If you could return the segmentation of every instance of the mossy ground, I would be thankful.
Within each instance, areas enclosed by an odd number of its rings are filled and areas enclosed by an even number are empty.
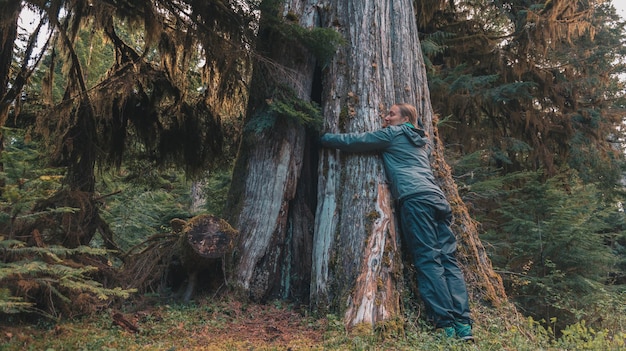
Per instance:
[[[91,316],[56,323],[20,324],[6,320],[0,323],[1,350],[207,350],[446,350],[609,350],[624,347],[625,334],[621,332],[610,336],[577,328],[565,339],[552,337],[541,328],[533,328],[533,323],[520,327],[501,317],[482,318],[476,321],[474,330],[477,341],[473,344],[446,338],[415,318],[407,315],[404,334],[385,334],[364,332],[362,328],[351,332],[346,331],[340,319],[335,316],[313,316],[308,311],[278,302],[264,305],[243,303],[229,299],[201,298],[190,304],[145,304],[129,306],[124,310],[106,310]],[[121,313],[123,317],[139,328],[137,333],[114,323],[114,313]]]

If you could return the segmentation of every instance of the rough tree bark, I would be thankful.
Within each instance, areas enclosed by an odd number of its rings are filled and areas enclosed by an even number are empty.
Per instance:
[[[0,109],[0,127],[4,127],[7,119],[10,106],[14,103],[13,99],[7,98],[7,94],[10,90],[10,78],[11,64],[13,60],[13,46],[17,36],[18,20],[21,7],[19,2],[13,1],[14,2],[3,3],[4,7],[0,17]],[[4,152],[4,133],[0,131],[0,154]],[[0,189],[4,189],[5,181],[0,179]],[[0,163],[0,172],[4,172],[4,163]]]
[[[376,324],[400,317],[401,261],[397,248],[400,243],[394,226],[393,205],[385,182],[380,160],[376,156],[340,154],[336,151],[323,151],[320,160],[320,174],[313,257],[312,300],[318,307],[327,306],[344,312],[344,321],[348,327],[361,323]],[[325,83],[323,97],[326,132],[362,132],[381,128],[380,116],[395,102],[407,102],[415,105],[427,133],[432,137],[436,135],[425,70],[411,1],[397,0],[382,2],[374,0],[338,0],[333,2],[333,12],[326,25],[333,24],[346,38],[349,44],[341,49],[323,79]],[[434,165],[442,186],[454,207],[455,215],[455,229],[459,239],[461,260],[474,298],[484,298],[497,305],[507,299],[501,281],[495,273],[479,239],[475,223],[468,217],[465,205],[460,201],[455,185],[443,156],[443,147],[438,143],[434,153]]]
[[[315,64],[305,50],[284,41],[276,41],[271,29],[262,25],[259,34],[259,50],[274,63],[262,59],[255,65],[246,122],[248,132],[243,136],[226,213],[230,215],[229,221],[241,233],[230,280],[255,300],[286,297],[301,298],[308,292],[311,305],[319,310],[329,309],[343,314],[346,326],[374,325],[401,317],[402,265],[399,234],[396,230],[393,205],[380,159],[374,155],[350,155],[328,150],[319,151],[314,147],[317,136],[291,120],[279,118],[268,128],[251,131],[271,101],[271,91],[281,84],[292,87],[301,99],[310,99],[314,92]],[[344,132],[363,132],[381,128],[381,116],[395,102],[407,102],[415,105],[427,132],[434,138],[433,115],[412,4],[410,0],[332,0],[322,3],[315,1],[285,1],[277,12],[284,19],[297,19],[302,26],[333,27],[342,34],[346,42],[329,65],[323,68],[321,102],[325,119],[323,131]],[[477,230],[456,194],[456,188],[445,163],[442,146],[434,150],[436,172],[455,209],[455,228],[459,235],[462,259],[476,298],[488,297],[491,302],[498,303],[506,299],[501,282],[495,274],[478,238]]]
[[[363,323],[374,324],[400,317],[401,256],[398,249],[399,241],[394,222],[393,205],[380,159],[375,155],[342,155],[336,151],[323,151],[320,162],[319,194],[314,245],[312,298],[318,307],[327,305],[342,310],[345,305],[344,320],[348,327]],[[425,72],[417,69],[421,58],[410,1],[395,1],[383,2],[368,0],[364,1],[335,1],[332,15],[329,21],[346,37],[348,44],[341,49],[324,77],[325,87],[323,96],[326,130],[334,132],[364,132],[381,128],[381,117],[394,102],[406,102],[415,104],[421,117],[430,108],[425,90]]]
[[[302,185],[301,172],[308,162],[310,151],[304,126],[299,122],[268,112],[278,90],[291,89],[301,100],[310,101],[315,67],[315,61],[305,48],[281,36],[272,18],[285,18],[289,14],[298,14],[302,27],[311,27],[315,20],[315,9],[306,1],[286,1],[277,8],[266,8],[262,14],[256,51],[263,55],[254,65],[244,132],[233,174],[233,179],[225,211],[227,219],[240,233],[233,263],[231,283],[255,300],[262,301],[274,298],[308,298],[308,284],[310,277],[310,248],[312,240],[312,209],[306,197],[310,192],[306,186]]]
[[[13,46],[17,37],[18,21],[21,8],[20,2],[15,1],[9,2],[0,2],[4,6],[0,18],[0,99],[0,126],[4,126],[8,116],[8,112],[13,100],[8,100],[6,95],[10,88],[10,74],[11,64],[13,60]]]

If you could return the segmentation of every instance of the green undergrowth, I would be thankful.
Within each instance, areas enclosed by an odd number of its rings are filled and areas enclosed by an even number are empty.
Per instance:
[[[558,338],[547,328],[530,319],[515,322],[501,316],[482,316],[476,321],[474,331],[476,343],[467,343],[443,337],[419,319],[406,316],[404,333],[382,337],[380,333],[370,332],[361,328],[350,332],[345,329],[340,318],[334,315],[316,316],[307,311],[279,302],[266,305],[248,304],[230,300],[205,298],[189,304],[144,304],[140,306],[128,306],[123,310],[105,310],[100,313],[57,323],[23,324],[9,320],[0,322],[1,350],[280,350],[507,350],[624,350],[626,335],[623,331],[599,331],[587,326],[582,322],[565,329]],[[117,315],[130,322],[136,329],[130,329],[115,322]]]

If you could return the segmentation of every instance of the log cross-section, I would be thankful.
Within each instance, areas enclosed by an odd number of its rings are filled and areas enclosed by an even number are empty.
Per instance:
[[[187,222],[179,223],[181,234],[179,241],[179,253],[181,262],[186,273],[188,282],[185,290],[183,294],[183,299],[188,302],[193,295],[198,279],[198,273],[204,270],[224,269],[224,259],[233,249],[235,241],[238,235],[237,231],[231,227],[229,223],[222,219],[208,214],[204,214],[194,217]],[[224,273],[222,279],[226,279]]]
[[[185,238],[186,242],[196,255],[202,258],[210,259],[221,258],[228,252],[232,250],[233,244],[233,239],[236,234],[235,230],[224,220],[210,215],[201,215],[193,219],[189,222],[185,231]]]

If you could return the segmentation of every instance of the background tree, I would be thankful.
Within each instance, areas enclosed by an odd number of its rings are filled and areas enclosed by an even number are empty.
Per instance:
[[[42,92],[54,90],[56,65],[63,65],[61,81],[66,84],[60,101],[42,95],[48,104],[38,117],[36,133],[45,137],[53,164],[67,168],[66,186],[50,199],[42,201],[36,208],[73,207],[80,211],[66,214],[56,222],[73,224],[54,228],[36,223],[23,230],[40,229],[47,240],[73,246],[88,244],[99,230],[113,246],[111,233],[99,216],[94,196],[95,166],[120,166],[125,152],[132,151],[155,166],[174,164],[184,167],[190,177],[196,174],[221,155],[222,135],[219,115],[205,103],[215,100],[214,96],[224,96],[241,93],[240,85],[245,82],[242,67],[246,64],[242,49],[247,36],[253,29],[246,24],[251,19],[249,10],[217,2],[208,4],[204,2],[140,2],[111,4],[106,1],[91,3],[57,1],[41,8],[37,3],[23,3],[41,16],[43,23],[49,23],[55,44],[48,61],[49,73],[42,81]],[[105,76],[91,77],[86,73],[102,60],[91,61],[94,40],[110,42],[115,56]],[[119,34],[140,24],[144,34],[141,42],[134,42]],[[211,94],[195,95],[191,93],[199,86],[212,87]],[[197,55],[195,50],[185,50],[186,47],[199,47],[202,55]],[[84,46],[88,37],[93,45]]]
[[[9,238],[42,247],[61,245],[78,251],[78,257],[69,257],[60,264],[75,264],[91,273],[92,256],[102,256],[100,252],[81,251],[82,246],[92,244],[96,233],[100,233],[105,247],[117,249],[118,259],[124,257],[111,229],[101,215],[102,200],[107,197],[96,193],[96,167],[103,171],[112,166],[118,168],[132,155],[131,162],[126,163],[134,174],[126,179],[149,175],[151,170],[173,164],[183,168],[190,178],[221,157],[222,135],[219,116],[206,103],[214,97],[240,93],[245,80],[245,40],[252,31],[250,11],[224,2],[145,1],[141,2],[80,2],[59,0],[45,3],[12,0],[9,8],[16,11],[3,12],[2,37],[7,47],[17,43],[16,28],[20,9],[28,7],[42,23],[28,39],[24,55],[11,57],[12,50],[4,51],[1,70],[3,74],[2,127],[8,122],[30,129],[24,140],[43,139],[48,164],[64,170],[62,186],[31,204],[29,215],[21,213],[2,223],[3,232],[10,233]],[[45,54],[45,66],[36,66],[45,73],[39,75],[40,95],[22,95],[23,82],[33,73],[33,54],[36,62]],[[12,293],[18,296],[45,296],[45,290],[59,288],[49,284],[35,285],[42,295],[18,285]],[[50,52],[44,48],[34,55],[39,31],[45,24],[49,30]],[[95,43],[110,43],[102,48],[112,60],[93,60]],[[124,276],[108,272],[114,268],[102,263],[95,268],[101,276]],[[23,97],[30,103],[28,113],[19,113]],[[63,297],[55,306],[71,307],[71,298]],[[211,87],[211,93],[197,94],[197,86]],[[140,41],[128,34],[134,30],[142,34]],[[55,301],[40,299],[42,306],[49,302],[54,309]],[[19,250],[19,244],[7,243],[11,250]],[[27,275],[25,279],[38,280],[39,276]],[[100,278],[113,285],[116,279]],[[107,68],[97,65],[109,62]],[[200,50],[186,50],[192,46]]]
[[[440,128],[447,155],[457,155],[452,162],[455,176],[463,197],[488,235],[484,237],[493,251],[491,256],[504,275],[508,293],[526,311],[539,319],[549,320],[555,316],[563,324],[571,323],[573,316],[585,315],[575,304],[567,303],[590,297],[589,304],[610,305],[612,300],[605,293],[607,277],[616,273],[620,239],[623,235],[623,213],[618,211],[617,202],[622,200],[623,153],[619,145],[623,106],[623,41],[624,25],[611,6],[602,2],[474,2],[455,1],[438,4],[428,17],[418,17],[425,39],[434,109],[443,117]],[[589,320],[598,320],[594,306],[585,317]],[[575,248],[586,247],[587,257],[583,260]],[[558,254],[546,254],[547,247],[560,247]],[[595,266],[599,275],[590,276],[585,269]],[[552,298],[538,302],[535,295],[549,294]],[[585,194],[594,192],[596,201],[589,201]]]
[[[614,160],[619,158],[611,142],[616,126],[621,122],[620,111],[614,103],[619,96],[618,74],[624,69],[621,64],[615,64],[622,55],[621,34],[623,27],[614,11],[600,2],[581,3],[574,1],[564,1],[532,4],[511,2],[461,2],[451,2],[422,27],[430,43],[438,43],[439,50],[430,51],[431,73],[430,81],[435,109],[448,121],[442,129],[442,138],[464,154],[487,149],[494,165],[504,172],[544,168],[547,176],[554,175],[560,167],[567,165],[574,167],[589,181],[596,181],[599,176],[585,173],[596,167],[589,167],[589,161],[601,159],[612,171],[607,186],[612,187],[619,176],[619,168],[613,165]]]
[[[585,185],[571,172],[545,180],[540,172],[512,173],[504,178],[505,186],[512,187],[508,192],[503,192],[498,212],[503,218],[498,232],[490,231],[485,234],[485,240],[494,245],[494,263],[503,273],[510,296],[526,314],[551,321],[558,331],[572,324],[582,316],[592,324],[597,324],[602,316],[598,309],[610,310],[613,300],[608,292],[615,289],[607,283],[608,273],[614,271],[617,258],[615,248],[607,245],[609,238],[619,234],[624,224],[623,216],[615,224],[616,206],[610,200],[597,196],[598,190],[594,185]],[[571,190],[567,191],[562,188],[565,183]]]

